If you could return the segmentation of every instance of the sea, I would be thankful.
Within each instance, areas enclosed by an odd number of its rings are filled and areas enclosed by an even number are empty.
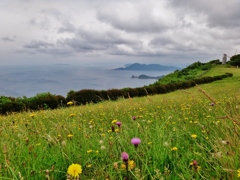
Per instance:
[[[151,84],[157,81],[156,79],[145,79],[131,78],[132,75],[137,76],[143,74],[154,77],[168,74],[172,71],[140,71],[118,70],[109,69],[105,67],[84,66],[77,64],[50,64],[46,65],[18,65],[0,66],[0,96],[22,97],[24,96],[28,97],[32,97],[39,93],[51,92],[51,94],[60,95],[66,97],[68,92],[71,90],[78,91],[84,89],[106,90],[109,89],[118,89],[130,87],[131,88],[140,87]]]

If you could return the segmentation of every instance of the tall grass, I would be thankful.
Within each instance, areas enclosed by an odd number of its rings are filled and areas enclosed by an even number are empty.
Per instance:
[[[240,167],[240,140],[239,87],[229,80],[223,81],[221,90],[219,82],[195,87],[188,90],[178,91],[163,95],[149,96],[141,98],[120,99],[115,102],[104,102],[97,104],[89,104],[85,106],[73,106],[69,108],[54,110],[48,110],[36,112],[28,112],[0,117],[0,175],[1,179],[67,179],[67,168],[73,163],[82,165],[82,171],[78,179],[148,179],[237,179],[237,171]],[[120,158],[123,151],[129,155],[130,164],[126,168],[126,163]],[[141,138],[141,143],[136,147],[130,142],[133,137]],[[120,127],[115,123],[119,121],[122,123]]]

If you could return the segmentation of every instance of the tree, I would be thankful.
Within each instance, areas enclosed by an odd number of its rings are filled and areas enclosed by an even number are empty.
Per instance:
[[[230,59],[229,64],[235,66],[240,66],[240,54],[239,54],[232,56]]]

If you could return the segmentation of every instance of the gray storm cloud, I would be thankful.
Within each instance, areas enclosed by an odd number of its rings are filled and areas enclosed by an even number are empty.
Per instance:
[[[136,62],[141,56],[146,61],[172,64],[173,63],[185,64],[193,62],[197,60],[208,60],[221,58],[223,53],[231,54],[240,48],[240,39],[239,35],[240,25],[240,12],[238,9],[240,1],[231,0],[227,2],[220,0],[207,1],[187,0],[168,0],[162,1],[152,0],[114,1],[106,0],[90,2],[86,0],[76,1],[72,0],[67,2],[62,0],[58,1],[20,1],[12,0],[6,1],[0,0],[2,4],[0,8],[2,27],[0,30],[0,35],[1,39],[0,44],[2,48],[0,52],[6,58],[9,53],[13,57],[19,58],[22,55],[31,57],[32,54],[42,56],[46,55],[49,59],[64,55],[77,59],[80,57],[90,57],[93,62],[101,61],[104,59],[118,60],[122,57],[130,59]]]

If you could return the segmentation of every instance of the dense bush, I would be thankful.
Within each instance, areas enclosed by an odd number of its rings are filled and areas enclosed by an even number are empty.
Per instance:
[[[233,66],[240,66],[240,54],[236,54],[238,55],[235,55],[231,57],[229,62],[228,63]]]
[[[106,91],[108,92],[107,93],[111,100],[116,100],[121,97],[123,97],[127,94],[126,93],[124,90],[118,89],[110,89]]]
[[[146,89],[143,87],[139,87],[135,89],[138,91],[138,96],[140,97],[148,95],[147,94]]]
[[[144,88],[146,89],[148,95],[152,95],[157,94],[157,90],[156,90],[155,86],[149,86]]]
[[[126,98],[131,97],[138,97],[138,90],[135,88],[124,88],[126,89],[122,89],[126,92],[124,97]]]
[[[155,88],[157,92],[157,94],[162,94],[167,92],[165,85],[156,85]]]
[[[67,101],[74,101],[78,104],[82,104],[84,105],[88,103],[96,103],[100,101],[100,99],[98,95],[99,94],[98,91],[90,89],[85,89],[72,93],[67,97]]]

